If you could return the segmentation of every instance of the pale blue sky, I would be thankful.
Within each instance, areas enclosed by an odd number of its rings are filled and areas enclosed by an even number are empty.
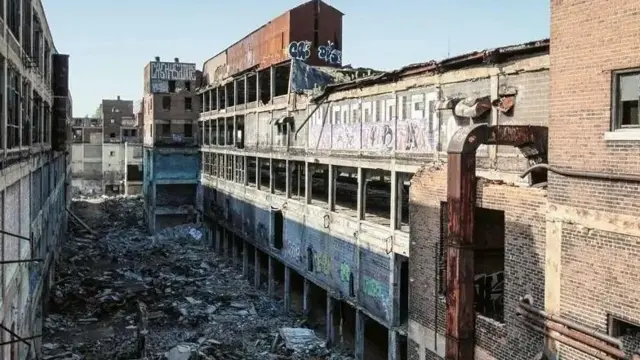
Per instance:
[[[301,0],[185,0],[179,1],[157,0],[108,0],[42,0],[57,50],[70,55],[70,80],[75,116],[92,115],[102,98],[114,98],[118,95],[125,99],[138,100],[142,98],[143,66],[157,55],[166,60],[177,57],[186,62],[196,62],[200,69],[204,61],[266,22],[305,1]],[[470,51],[546,38],[549,33],[549,2],[545,0],[372,0],[326,0],[344,13],[342,50],[344,64],[387,70],[408,64],[446,57],[448,45],[451,56]]]

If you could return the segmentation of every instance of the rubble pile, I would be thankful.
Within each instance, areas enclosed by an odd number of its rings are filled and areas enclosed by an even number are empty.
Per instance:
[[[301,320],[284,313],[282,303],[251,287],[228,260],[217,257],[208,249],[201,229],[195,224],[166,229],[154,236],[145,235],[142,199],[128,197],[104,198],[74,202],[73,211],[90,229],[86,229],[77,219],[70,226],[71,235],[64,247],[56,272],[56,281],[51,290],[49,313],[44,326],[43,359],[157,359],[178,360],[231,359],[347,359],[351,357],[329,352],[311,329],[300,329]]]

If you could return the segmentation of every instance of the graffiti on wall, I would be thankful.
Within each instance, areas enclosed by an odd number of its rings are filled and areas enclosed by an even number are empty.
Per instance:
[[[384,284],[373,278],[368,276],[362,276],[361,288],[364,295],[374,301],[367,300],[366,297],[363,302],[369,310],[380,315],[386,319],[388,318],[389,310],[389,291],[388,284]]]
[[[340,271],[339,269],[340,276],[340,280],[345,283],[349,283],[350,281],[351,270],[348,264],[344,263],[343,262],[340,266]]]
[[[311,53],[311,42],[306,40],[301,41],[294,41],[289,44],[288,51],[289,56],[293,59],[304,61],[310,57]]]
[[[504,271],[500,271],[489,274],[479,274],[474,277],[475,293],[476,304],[475,305],[477,311],[489,317],[493,317],[503,313],[504,305]]]
[[[314,252],[313,257],[313,266],[315,272],[329,277],[331,276],[331,258],[327,255]]]
[[[150,65],[151,80],[171,80],[194,81],[196,80],[196,68],[195,64],[180,63],[174,62],[151,62]]]
[[[335,44],[330,41],[326,44],[328,45],[323,45],[318,47],[318,58],[328,63],[333,65],[337,65],[341,64],[342,60],[342,55],[341,50],[335,48]]]
[[[164,80],[152,80],[151,83],[151,92],[154,93],[168,93],[169,91],[169,85],[168,81]]]

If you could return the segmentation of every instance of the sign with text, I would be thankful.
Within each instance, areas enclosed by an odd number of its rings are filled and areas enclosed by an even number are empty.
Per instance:
[[[196,68],[195,64],[168,62],[151,62],[150,65],[151,80],[171,80],[194,81],[196,80]]]

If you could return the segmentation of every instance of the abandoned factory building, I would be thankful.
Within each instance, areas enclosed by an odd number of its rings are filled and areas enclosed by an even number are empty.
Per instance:
[[[531,359],[537,356],[568,359],[628,359],[640,346],[640,304],[635,296],[640,288],[639,180],[640,176],[638,100],[640,85],[637,56],[613,56],[623,37],[607,32],[608,46],[590,44],[573,26],[575,16],[595,27],[599,17],[590,17],[589,6],[599,6],[606,21],[624,21],[604,0],[594,0],[575,6],[552,0],[552,38],[480,51],[385,72],[342,65],[342,13],[323,2],[314,0],[299,6],[270,21],[204,63],[198,98],[201,163],[197,205],[207,227],[206,235],[212,247],[242,264],[243,274],[275,296],[281,296],[287,306],[325,324],[327,343],[352,347],[357,359]],[[640,30],[637,22],[615,32],[631,35]],[[594,63],[587,59],[596,55],[607,61]]]

